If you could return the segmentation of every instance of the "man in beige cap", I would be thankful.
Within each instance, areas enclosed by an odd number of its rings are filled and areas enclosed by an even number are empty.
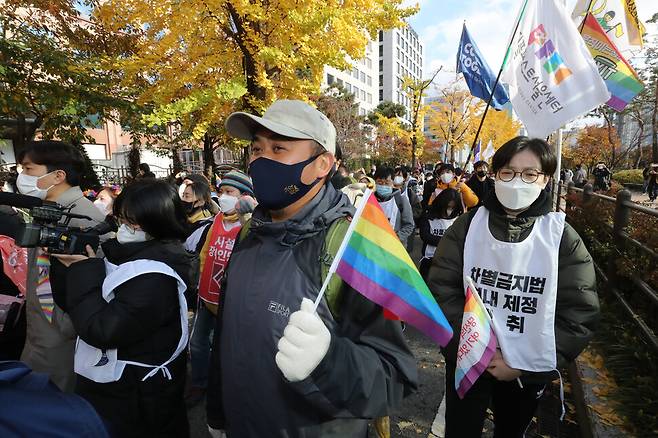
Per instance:
[[[226,129],[232,136],[251,141],[249,170],[258,204],[250,224],[236,245],[226,272],[215,333],[208,393],[208,424],[216,437],[222,429],[230,437],[366,437],[368,419],[387,415],[416,387],[417,373],[415,361],[404,340],[399,322],[384,319],[381,307],[369,301],[345,284],[333,289],[339,291],[322,300],[315,314],[313,306],[323,279],[323,271],[331,262],[326,242],[342,240],[353,211],[350,201],[329,183],[335,167],[336,130],[326,116],[302,101],[278,100],[260,117],[245,113],[234,113],[226,120]]]

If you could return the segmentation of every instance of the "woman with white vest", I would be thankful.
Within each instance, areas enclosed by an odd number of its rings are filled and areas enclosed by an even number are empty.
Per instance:
[[[134,183],[125,188],[115,201],[113,211],[121,224],[115,238],[101,245],[106,259],[96,258],[88,246],[89,257],[79,255],[56,256],[67,268],[65,295],[57,297],[58,302],[63,302],[78,334],[74,363],[77,376],[76,392],[90,402],[107,423],[111,437],[189,437],[188,423],[183,398],[186,373],[186,349],[188,337],[187,310],[184,294],[191,270],[191,258],[180,243],[188,233],[187,217],[176,190],[164,181],[146,179]]]
[[[560,376],[557,369],[576,358],[591,339],[598,319],[599,307],[592,259],[579,235],[566,223],[564,214],[552,212],[551,196],[544,189],[557,165],[557,160],[550,146],[543,140],[517,136],[502,146],[493,157],[492,168],[495,178],[495,196],[487,196],[483,205],[459,217],[441,239],[428,274],[428,285],[452,326],[456,335],[443,351],[446,361],[446,438],[480,437],[487,408],[492,404],[496,437],[522,437],[533,416],[546,384]],[[465,275],[472,277],[484,304],[491,314],[499,347],[488,367],[461,400],[455,389],[456,353],[464,308]]]
[[[422,256],[419,267],[419,271],[422,277],[426,280],[430,265],[438,244],[447,230],[463,212],[463,205],[461,201],[461,195],[457,190],[449,188],[442,191],[430,206],[419,222],[419,232],[421,240],[423,241]]]

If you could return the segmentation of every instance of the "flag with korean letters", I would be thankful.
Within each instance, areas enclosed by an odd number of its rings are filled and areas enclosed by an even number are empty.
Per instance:
[[[562,4],[554,0],[526,0],[522,8],[518,29],[512,41],[501,78],[508,85],[513,108],[525,126],[529,136],[536,137],[546,137],[568,122],[610,100],[610,94],[586,45]]]

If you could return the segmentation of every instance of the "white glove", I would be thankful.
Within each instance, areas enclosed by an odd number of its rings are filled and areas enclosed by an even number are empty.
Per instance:
[[[331,334],[325,325],[313,309],[315,303],[304,297],[301,304],[301,309],[290,316],[289,322],[278,344],[278,352],[275,358],[276,364],[288,381],[296,382],[306,379],[320,363],[328,351],[331,339]]]
[[[212,427],[208,426],[208,430],[212,438],[227,438],[226,433],[224,430],[218,429],[213,429]]]

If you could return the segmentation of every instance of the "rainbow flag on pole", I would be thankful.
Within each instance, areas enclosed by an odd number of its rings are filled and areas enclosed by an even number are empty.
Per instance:
[[[353,288],[372,301],[387,309],[403,320],[419,329],[441,346],[446,346],[452,336],[452,330],[443,313],[436,302],[403,245],[398,238],[381,208],[372,191],[367,190],[359,206],[325,280],[326,284],[334,272]],[[324,284],[316,302],[320,300],[326,286]]]
[[[467,283],[464,311],[457,355],[457,360],[455,374],[455,386],[458,396],[463,399],[466,393],[484,372],[494,356],[497,346],[497,342],[491,318],[483,304],[470,277],[466,277]]]
[[[631,100],[643,90],[644,86],[635,70],[624,58],[593,15],[589,12],[586,16],[582,32],[582,36],[598,68],[599,72],[612,96],[606,104],[617,111],[622,111]]]

